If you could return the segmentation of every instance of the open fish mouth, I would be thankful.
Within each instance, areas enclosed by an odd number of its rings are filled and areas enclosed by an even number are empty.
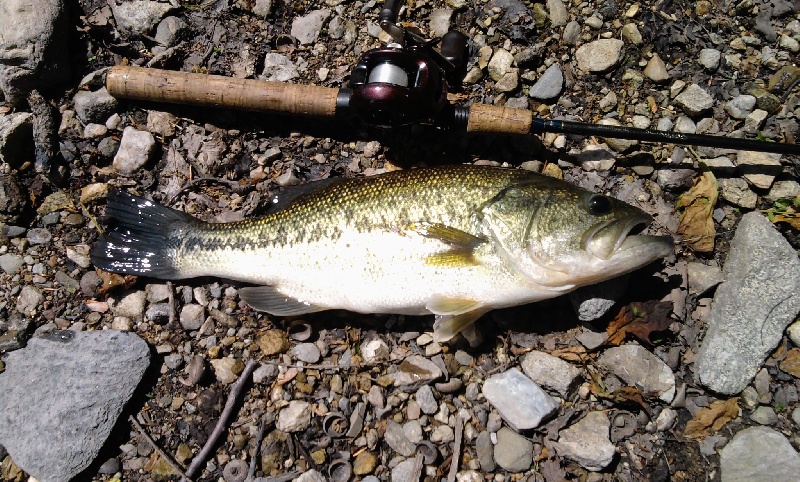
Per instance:
[[[608,260],[616,256],[641,256],[645,259],[656,259],[672,252],[673,246],[671,237],[634,234],[642,231],[653,219],[648,215],[644,214],[626,219],[607,221],[596,226],[585,236],[585,250],[601,260]]]

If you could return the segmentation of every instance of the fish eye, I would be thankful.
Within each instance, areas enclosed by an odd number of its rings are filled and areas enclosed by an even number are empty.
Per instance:
[[[603,215],[609,213],[612,209],[612,204],[610,200],[607,196],[597,194],[593,194],[588,201],[588,210],[591,214],[596,215]]]

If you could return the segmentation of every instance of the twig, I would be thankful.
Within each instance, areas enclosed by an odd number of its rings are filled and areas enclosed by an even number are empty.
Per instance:
[[[248,473],[246,481],[251,481],[253,478],[255,473],[257,460],[260,453],[260,446],[263,439],[265,433],[266,423],[266,416],[262,416],[260,425],[259,430],[256,437],[255,445],[252,457],[250,461]]]
[[[455,482],[459,464],[460,458],[461,446],[463,434],[463,421],[460,415],[456,416],[455,439],[453,449],[453,453],[451,459],[451,463],[447,480],[447,482]]]
[[[295,445],[299,450],[302,455],[311,466],[315,470],[319,471],[319,466],[313,459],[305,447],[297,437],[296,435],[292,434],[292,438],[295,440]]]
[[[157,453],[163,459],[169,464],[174,471],[184,479],[187,478],[181,467],[166,452],[162,450],[152,438],[145,430],[135,417],[131,415],[128,418],[129,421],[141,436],[143,436]]]
[[[302,474],[298,471],[293,471],[277,476],[265,477],[261,477],[254,479],[254,482],[288,482],[298,477],[298,476]]]
[[[175,309],[174,291],[172,282],[167,280],[168,294],[168,311],[169,309],[168,318],[168,322],[169,326],[173,326],[176,320]]]
[[[200,452],[193,460],[186,473],[186,477],[191,479],[205,462],[222,434],[225,430],[226,424],[232,413],[240,392],[254,371],[257,363],[251,359],[248,362],[238,380],[232,386],[229,395],[222,413],[213,431]]]

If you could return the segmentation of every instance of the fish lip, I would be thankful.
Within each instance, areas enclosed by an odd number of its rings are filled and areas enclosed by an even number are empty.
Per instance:
[[[610,259],[619,253],[624,244],[627,239],[636,237],[641,235],[630,235],[631,231],[640,226],[648,226],[653,219],[649,214],[642,213],[643,214],[628,217],[625,219],[615,219],[600,223],[594,226],[586,235],[584,244],[587,252],[600,259],[605,260]],[[602,243],[594,243],[596,234],[605,229],[612,229],[616,231],[616,238],[613,244],[609,246]]]

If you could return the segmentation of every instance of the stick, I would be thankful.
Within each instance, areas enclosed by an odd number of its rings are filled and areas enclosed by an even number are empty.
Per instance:
[[[460,416],[456,416],[455,438],[453,452],[451,459],[451,463],[447,480],[447,482],[455,482],[459,464],[462,439],[463,435],[463,421]]]
[[[146,439],[151,446],[158,454],[161,458],[165,460],[176,473],[181,476],[182,479],[186,479],[186,476],[182,469],[166,452],[162,450],[152,438],[145,430],[135,417],[131,416],[127,417],[129,421],[138,432],[142,436]]]
[[[232,413],[240,392],[254,371],[257,363],[251,358],[239,378],[231,388],[229,395],[222,413],[211,435],[208,439],[201,451],[193,460],[186,473],[186,477],[189,479],[193,478],[195,474],[205,462],[225,429],[225,426]]]
[[[266,417],[262,416],[260,425],[259,430],[256,437],[256,441],[253,454],[249,466],[248,474],[246,480],[246,481],[250,481],[254,476],[256,468],[257,459],[261,452],[260,445],[263,439],[265,433],[266,423]]]

